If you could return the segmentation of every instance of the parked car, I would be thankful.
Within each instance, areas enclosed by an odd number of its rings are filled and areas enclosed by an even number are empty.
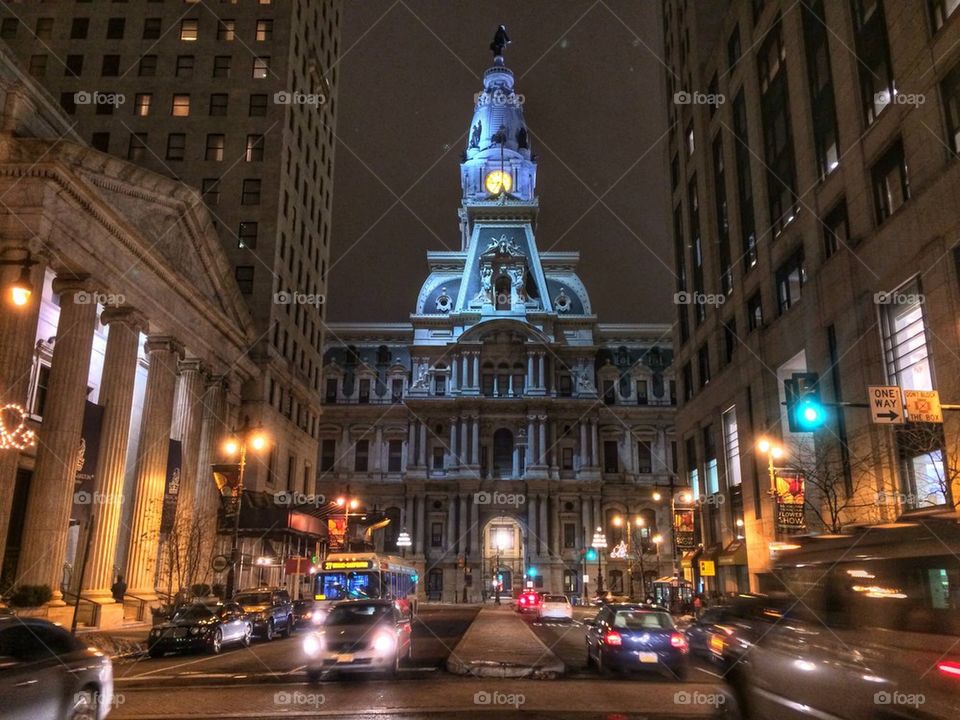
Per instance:
[[[252,634],[252,624],[245,616],[243,609],[236,603],[224,603],[209,604],[197,602],[179,608],[169,620],[153,627],[148,636],[148,652],[151,657],[159,657],[170,652],[195,651],[205,651],[218,654],[225,645],[236,644],[249,647]]]
[[[545,594],[542,599],[538,608],[538,614],[539,618],[555,618],[572,620],[572,606],[566,595],[558,594]]]
[[[234,599],[243,609],[253,626],[253,632],[269,641],[280,635],[287,637],[291,634],[295,623],[294,609],[288,592],[282,588],[262,587],[242,590],[238,592]]]
[[[294,625],[296,627],[303,625],[311,625],[314,621],[314,617],[317,612],[317,605],[315,600],[307,598],[293,601]]]
[[[411,639],[412,629],[410,618],[402,613],[391,600],[351,600],[334,604],[321,627],[304,636],[303,649],[306,656],[307,676],[311,682],[318,680],[326,673],[337,671],[380,672],[396,675],[402,663],[410,658],[412,649]]]
[[[687,673],[688,659],[688,644],[686,638],[676,627],[670,614],[655,606],[629,603],[618,603],[604,606],[594,619],[587,620],[586,647],[588,666],[596,666],[602,674],[614,669],[658,672],[674,679],[684,679]]]
[[[42,619],[0,615],[0,715],[6,720],[103,720],[110,711],[113,700],[113,671],[110,659],[97,650],[91,648],[59,626]]]
[[[620,594],[615,594],[611,592],[607,592],[603,594],[596,596],[591,600],[591,605],[600,606],[611,604],[619,604],[630,603],[631,600],[628,596]]]

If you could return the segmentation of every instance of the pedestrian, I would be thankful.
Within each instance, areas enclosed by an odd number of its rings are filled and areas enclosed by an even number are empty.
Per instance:
[[[700,618],[701,612],[703,606],[703,602],[700,594],[698,594],[694,597],[693,604],[694,616],[698,619]]]
[[[115,582],[111,587],[111,593],[114,599],[118,603],[122,603],[127,589],[127,584],[125,583],[123,575],[118,574]]]

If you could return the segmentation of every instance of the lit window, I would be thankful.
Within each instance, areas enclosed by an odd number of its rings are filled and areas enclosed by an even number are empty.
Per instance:
[[[272,39],[273,25],[273,20],[258,20],[256,26],[256,41],[269,41]]]
[[[140,93],[135,96],[134,113],[137,116],[142,117],[146,117],[149,115],[152,99],[152,94],[148,93]]]
[[[888,381],[905,389],[933,390],[932,371],[927,342],[924,307],[919,278],[889,293],[878,296],[880,302],[884,359]]]
[[[270,57],[258,57],[254,59],[252,77],[255,79],[264,79],[268,77],[269,71]]]
[[[217,39],[220,41],[232,42],[235,38],[235,20],[230,19],[226,20],[219,20],[217,34]]]
[[[172,106],[172,116],[177,117],[188,117],[190,114],[190,95],[188,94],[173,95]]]
[[[247,136],[245,155],[245,162],[262,162],[264,153],[264,136],[259,134],[252,134]]]
[[[183,41],[194,41],[198,40],[198,19],[185,19],[181,21],[180,34],[180,39]]]
[[[740,485],[742,480],[741,476],[738,429],[735,406],[725,411],[722,415],[722,426],[726,467],[726,482],[728,487]]]

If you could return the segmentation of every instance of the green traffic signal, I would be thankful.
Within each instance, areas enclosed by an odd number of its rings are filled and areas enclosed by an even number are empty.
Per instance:
[[[597,560],[598,555],[596,549],[592,548],[586,549],[585,558],[589,561],[593,561]]]
[[[787,410],[787,418],[789,430],[794,433],[805,432],[814,432],[823,426],[828,418],[826,409],[820,398],[818,373],[794,373],[791,378],[784,381]]]

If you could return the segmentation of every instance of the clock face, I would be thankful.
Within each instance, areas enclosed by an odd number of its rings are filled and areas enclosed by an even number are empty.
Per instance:
[[[494,170],[487,174],[485,181],[485,189],[492,195],[498,195],[501,191],[508,192],[512,189],[512,178],[510,174],[504,171],[498,170]]]

